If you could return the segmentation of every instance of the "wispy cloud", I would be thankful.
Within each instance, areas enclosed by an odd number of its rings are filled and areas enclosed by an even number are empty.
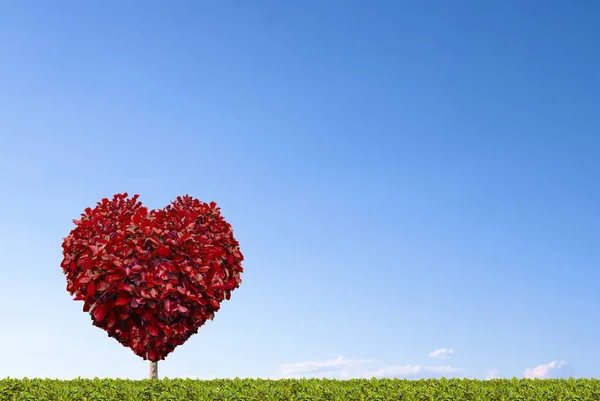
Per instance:
[[[440,358],[454,356],[455,352],[453,348],[441,348],[433,351],[429,353],[429,356],[433,358]]]
[[[490,380],[498,377],[499,373],[499,370],[495,368],[489,369],[487,375],[486,380]]]
[[[464,377],[464,369],[448,366],[395,365],[389,365],[376,360],[345,358],[341,356],[335,359],[320,361],[312,361],[293,363],[282,365],[280,369],[280,374],[275,378],[282,378],[321,377],[342,379],[363,378],[373,378],[393,377],[414,379],[425,378],[458,377]]]
[[[552,361],[551,363],[539,365],[534,368],[529,368],[525,370],[524,375],[525,378],[568,378],[574,375],[575,371],[572,366],[567,363],[563,361]]]

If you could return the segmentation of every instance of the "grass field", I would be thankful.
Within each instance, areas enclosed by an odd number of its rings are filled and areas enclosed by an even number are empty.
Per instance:
[[[109,379],[78,379],[66,381],[45,379],[7,379],[0,380],[0,401],[107,401],[111,400],[130,401],[242,400],[246,401],[283,400],[313,401],[322,400],[338,401],[355,400],[401,400],[405,401],[462,400],[545,401],[562,400],[585,401],[600,400],[600,381],[596,379],[547,379],[543,380],[517,379],[472,380],[462,379],[419,380],[379,379],[360,379],[347,381],[320,379],[303,379],[299,380],[223,379],[207,381],[187,379],[133,380]]]

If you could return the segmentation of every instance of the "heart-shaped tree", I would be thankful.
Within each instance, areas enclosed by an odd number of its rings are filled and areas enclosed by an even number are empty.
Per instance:
[[[124,346],[131,348],[135,354],[156,364],[195,333],[208,319],[212,320],[223,299],[230,299],[231,291],[240,286],[243,258],[231,227],[223,218],[214,202],[207,204],[189,196],[181,197],[163,209],[149,211],[138,200],[138,194],[128,199],[128,193],[114,195],[112,200],[105,198],[92,209],[87,207],[80,220],[73,220],[76,226],[64,240],[62,268],[67,278],[67,290],[77,300],[84,301],[83,310],[90,313],[94,325],[103,329]]]

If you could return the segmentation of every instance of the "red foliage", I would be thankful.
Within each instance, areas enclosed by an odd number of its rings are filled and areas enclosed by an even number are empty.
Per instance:
[[[126,193],[115,195],[112,200],[105,198],[93,209],[87,207],[80,220],[74,220],[75,227],[62,244],[64,258],[61,265],[67,279],[67,290],[75,299],[84,301],[83,310],[90,313],[94,325],[103,329],[112,337],[141,357],[155,361],[161,360],[195,333],[208,319],[212,320],[223,299],[230,299],[230,292],[240,286],[243,258],[231,227],[222,217],[216,203],[207,204],[188,196],[178,198],[164,209],[148,211],[138,200],[138,194],[131,198]]]

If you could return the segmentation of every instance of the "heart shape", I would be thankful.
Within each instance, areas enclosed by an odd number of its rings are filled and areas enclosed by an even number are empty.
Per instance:
[[[214,202],[207,204],[189,196],[179,197],[164,209],[150,211],[137,201],[139,194],[131,198],[125,193],[115,195],[112,201],[106,198],[93,209],[87,207],[80,220],[73,220],[76,226],[62,244],[64,258],[61,265],[67,279],[67,290],[76,299],[84,302],[83,310],[90,313],[94,325],[103,329],[124,346],[131,348],[136,355],[152,361],[162,360],[178,346],[182,344],[219,310],[221,301],[230,298],[231,291],[240,286],[243,258],[231,227],[223,218]]]

